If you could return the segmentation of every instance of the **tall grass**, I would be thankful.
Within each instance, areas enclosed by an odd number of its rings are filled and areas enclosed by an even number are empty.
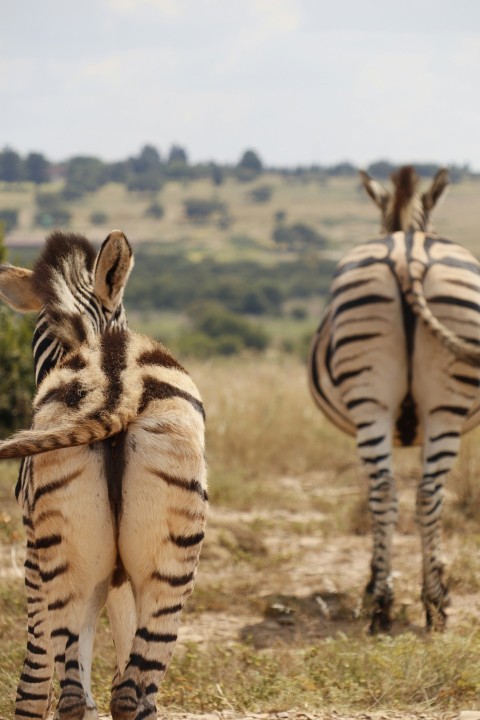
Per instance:
[[[356,547],[367,548],[368,541],[354,536],[369,533],[364,483],[353,441],[329,425],[308,395],[305,366],[295,357],[273,354],[186,364],[203,395],[207,416],[207,433],[212,519],[200,565],[197,587],[183,621],[191,626],[226,614],[249,623],[263,614],[265,593],[280,592],[287,584],[285,574],[298,572],[297,561],[304,561],[310,538],[326,544],[342,535],[344,548],[354,564]],[[374,709],[422,710],[429,714],[480,705],[480,632],[469,620],[459,621],[443,635],[425,636],[417,627],[393,637],[370,639],[364,633],[365,620],[350,620],[348,637],[332,629],[330,637],[313,640],[296,636],[295,642],[262,650],[230,639],[223,643],[208,642],[179,645],[159,696],[166,710],[264,712],[298,708],[308,713],[318,708],[349,712]],[[477,433],[465,438],[461,457],[449,482],[444,517],[450,541],[455,533],[455,558],[451,569],[453,598],[465,596],[472,606],[480,589],[479,533],[480,483],[480,453]],[[26,608],[21,579],[9,578],[0,584],[0,637],[2,644],[0,683],[0,718],[11,717],[26,635]],[[20,513],[13,496],[17,464],[3,464],[0,479],[0,542],[5,552],[23,536]],[[93,686],[100,710],[107,710],[114,655],[108,622],[102,617],[96,643]],[[396,453],[400,494],[408,496],[405,517],[399,524],[399,533],[413,533],[414,493],[419,471],[418,452]],[[420,569],[416,562],[404,570],[402,583],[410,600],[418,599]],[[355,600],[362,588],[341,585]],[[315,566],[310,574],[321,578],[322,568]]]
[[[295,476],[315,472],[331,476],[333,482],[358,466],[353,442],[334,429],[314,405],[307,386],[306,368],[299,360],[289,356],[273,354],[269,356],[253,356],[229,360],[212,360],[207,363],[189,363],[189,369],[203,396],[207,414],[207,444],[212,502],[242,509],[251,509],[255,507],[286,505],[288,499],[295,504],[295,498],[287,498],[277,480],[283,476]]]

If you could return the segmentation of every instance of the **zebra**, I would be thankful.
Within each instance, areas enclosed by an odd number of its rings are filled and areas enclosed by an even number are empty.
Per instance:
[[[89,688],[95,624],[100,610],[107,601],[117,658],[110,708],[114,720],[156,719],[156,693],[173,653],[181,611],[193,588],[205,526],[208,500],[204,434],[205,413],[200,394],[187,372],[160,343],[128,330],[121,300],[133,263],[133,254],[124,234],[116,230],[107,237],[98,254],[83,236],[52,233],[32,271],[0,265],[0,297],[16,310],[39,312],[34,338],[35,373],[38,379],[32,427],[0,443],[0,458],[24,458],[17,488],[27,528],[26,582],[28,595],[29,639],[26,658],[17,693],[16,717],[45,718],[49,709],[54,665],[61,684],[56,716],[61,720],[99,717]]]
[[[398,510],[392,463],[392,446],[423,446],[423,475],[417,487],[416,516],[421,538],[423,571],[422,598],[428,628],[444,629],[449,596],[440,549],[440,523],[444,481],[459,452],[461,435],[480,423],[480,264],[466,248],[435,233],[430,215],[448,185],[448,171],[440,168],[425,193],[419,193],[419,178],[412,166],[404,166],[392,175],[393,193],[361,170],[362,184],[381,212],[381,235],[350,250],[339,262],[331,285],[331,297],[310,348],[308,376],[311,393],[318,406],[337,427],[355,438],[358,452],[369,480],[369,506],[373,527],[373,549],[370,578],[365,590],[364,605],[370,612],[370,633],[389,630],[394,597],[391,576],[392,537]]]

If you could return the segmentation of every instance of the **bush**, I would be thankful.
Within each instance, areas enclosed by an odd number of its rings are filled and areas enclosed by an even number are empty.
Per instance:
[[[3,224],[5,233],[7,234],[17,227],[18,223],[18,209],[5,209],[0,211],[0,224],[4,223]]]
[[[195,323],[198,330],[213,338],[221,339],[227,337],[229,338],[236,337],[242,342],[244,347],[260,350],[266,349],[268,342],[268,338],[264,330],[254,325],[249,321],[244,318],[225,310],[218,306],[208,304],[195,311]]]
[[[0,366],[2,370],[0,377],[0,437],[5,438],[12,432],[30,426],[31,416],[31,405],[34,389],[33,362],[31,352],[31,344],[34,326],[34,320],[29,316],[18,316],[1,304],[0,309]]]
[[[157,202],[154,202],[146,209],[145,214],[147,217],[151,217],[157,219],[161,219],[164,215],[164,209],[162,205]]]
[[[202,221],[207,219],[213,214],[217,212],[225,212],[225,204],[217,200],[210,200],[198,198],[189,198],[184,201],[185,212],[187,217],[188,218],[195,221]]]
[[[63,197],[67,200],[75,200],[82,197],[86,192],[93,192],[106,183],[108,176],[106,166],[98,158],[92,157],[75,157],[68,161],[66,168],[66,184],[63,193]]]
[[[242,156],[235,170],[235,174],[238,180],[242,182],[249,182],[257,178],[262,171],[262,163],[258,155],[252,150],[246,150]]]
[[[273,190],[272,186],[268,185],[260,185],[249,192],[249,196],[253,203],[265,203],[269,201],[272,196]]]
[[[156,171],[152,170],[139,174],[136,173],[129,176],[127,187],[128,191],[145,192],[158,192],[161,188],[163,184],[163,177]]]
[[[256,326],[248,320],[226,310],[216,303],[206,302],[192,308],[190,312],[194,330],[181,338],[178,344],[179,350],[183,354],[204,357],[215,355],[227,356],[237,354],[245,349],[264,350],[268,345],[268,336],[262,328]]]
[[[286,246],[290,250],[300,250],[322,248],[327,245],[328,240],[314,229],[307,225],[302,223],[296,223],[288,226],[281,224],[277,225],[274,230],[272,236],[275,243]]]
[[[60,226],[68,226],[71,218],[71,213],[64,207],[62,195],[57,193],[38,193],[36,197],[36,202],[38,210],[34,217],[34,224],[47,229]]]
[[[0,437],[4,438],[20,428],[29,427],[31,419],[31,405],[34,389],[33,361],[31,350],[31,344],[34,326],[34,319],[29,316],[21,316],[13,312],[2,303],[0,307],[0,366],[3,370],[0,374]],[[4,234],[0,226],[0,262],[5,262],[6,253],[4,243]]]
[[[300,306],[296,306],[292,308],[291,313],[291,317],[297,320],[303,320],[307,318],[308,314],[307,309],[304,307]]]
[[[104,225],[109,221],[109,217],[105,212],[101,211],[95,211],[93,212],[92,212],[89,219],[90,219],[91,224],[96,225]]]

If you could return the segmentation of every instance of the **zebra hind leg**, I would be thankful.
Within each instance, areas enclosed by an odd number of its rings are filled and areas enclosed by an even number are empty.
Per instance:
[[[52,648],[50,640],[50,629],[47,604],[39,568],[32,523],[29,518],[25,516],[24,521],[27,533],[27,551],[25,563],[25,584],[27,593],[28,619],[28,634],[27,651],[17,689],[15,709],[15,717],[22,718],[33,717],[42,719],[47,717],[53,697],[52,679],[54,666]]]
[[[422,550],[423,574],[422,600],[425,610],[427,628],[441,631],[445,628],[447,619],[446,609],[449,604],[449,591],[444,576],[444,564],[441,557],[441,513],[443,502],[443,488],[445,477],[450,470],[458,454],[460,434],[450,429],[446,433],[436,433],[425,442],[424,451],[424,473],[417,491],[417,520],[421,536]]]
[[[369,422],[359,427],[357,439],[358,450],[369,477],[369,507],[373,524],[373,552],[371,564],[371,577],[366,587],[364,597],[364,608],[370,612],[371,620],[369,630],[371,634],[388,631],[391,627],[391,610],[394,599],[391,576],[391,561],[393,533],[397,518],[398,510],[395,482],[392,471],[392,460],[391,456],[392,444],[390,433],[385,433],[383,429],[387,423]]]

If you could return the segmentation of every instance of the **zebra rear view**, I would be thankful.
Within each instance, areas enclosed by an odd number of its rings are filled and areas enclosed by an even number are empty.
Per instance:
[[[440,552],[440,520],[444,480],[458,455],[461,434],[480,423],[480,264],[463,246],[437,236],[428,217],[448,182],[446,171],[439,170],[427,192],[422,195],[417,191],[418,179],[412,167],[404,167],[392,178],[395,188],[392,195],[365,173],[361,173],[364,186],[381,211],[383,236],[355,247],[339,263],[332,284],[331,300],[312,344],[309,364],[310,386],[314,399],[330,420],[356,439],[358,451],[369,478],[369,507],[373,522],[373,553],[370,578],[364,597],[371,610],[371,632],[390,628],[393,593],[391,578],[392,537],[398,510],[392,462],[392,446],[423,445],[423,475],[417,489],[416,511],[422,546],[423,572],[422,600],[425,608],[427,625],[440,629],[445,625],[448,594]]]
[[[97,256],[85,238],[55,234],[49,240],[33,272],[7,266],[0,267],[0,296],[16,309],[40,311],[34,343],[38,382],[32,427],[0,443],[0,457],[27,457],[20,478],[20,495],[29,536],[28,570],[37,570],[29,611],[29,640],[33,638],[35,662],[28,653],[18,691],[16,716],[44,718],[48,711],[50,682],[54,664],[62,687],[55,717],[65,720],[98,717],[89,686],[95,623],[107,599],[117,658],[117,670],[112,689],[111,710],[114,720],[156,719],[156,694],[173,652],[181,610],[192,589],[205,525],[207,502],[203,404],[192,379],[161,344],[128,330],[122,318],[121,297],[134,259],[124,234],[115,231],[108,237]]]

